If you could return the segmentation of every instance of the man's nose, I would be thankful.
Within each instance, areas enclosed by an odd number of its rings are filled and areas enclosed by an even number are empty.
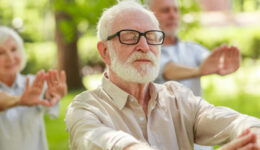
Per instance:
[[[176,19],[178,16],[178,12],[175,11],[177,10],[171,9],[169,11],[169,16],[174,19]]]
[[[145,53],[149,51],[150,47],[149,49],[149,44],[147,43],[147,39],[143,36],[141,36],[139,41],[138,44],[138,51],[141,51]]]

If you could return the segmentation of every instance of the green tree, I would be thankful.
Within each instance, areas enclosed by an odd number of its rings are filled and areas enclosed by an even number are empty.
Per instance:
[[[58,65],[59,69],[62,69],[66,71],[68,78],[68,86],[72,89],[83,87],[82,86],[79,70],[78,52],[77,43],[80,35],[84,33],[87,29],[91,31],[95,27],[99,17],[101,14],[104,8],[108,7],[114,3],[114,0],[85,0],[87,1],[81,0],[55,0],[53,4],[54,4],[54,8],[56,25],[56,41],[58,48]]]

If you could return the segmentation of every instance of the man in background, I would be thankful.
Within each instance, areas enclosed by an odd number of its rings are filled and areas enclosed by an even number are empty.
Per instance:
[[[202,94],[200,82],[200,77],[202,76],[214,74],[225,75],[235,72],[239,68],[240,64],[240,54],[239,50],[235,47],[229,47],[225,45],[216,48],[210,53],[207,49],[200,45],[195,43],[189,42],[183,42],[179,39],[177,34],[180,21],[180,13],[178,3],[176,0],[147,0],[147,4],[149,8],[153,11],[158,20],[160,24],[160,28],[165,32],[165,39],[162,48],[161,56],[160,61],[160,72],[158,77],[155,81],[158,83],[163,83],[170,80],[176,80],[188,87],[193,91],[196,96],[201,96]]]

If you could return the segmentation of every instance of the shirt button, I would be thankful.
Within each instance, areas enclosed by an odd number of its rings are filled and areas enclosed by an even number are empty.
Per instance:
[[[134,102],[134,99],[132,98],[129,99],[131,100],[129,101]]]
[[[140,117],[139,119],[140,121],[144,121],[144,117]]]

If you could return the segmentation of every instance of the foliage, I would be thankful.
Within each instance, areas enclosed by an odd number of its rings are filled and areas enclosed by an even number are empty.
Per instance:
[[[51,19],[51,13],[52,13],[50,9],[51,7],[49,1],[50,0],[38,0],[40,1],[28,0],[24,1],[18,0],[12,0],[14,1],[6,0],[0,0],[0,24],[2,25],[6,25],[14,28],[18,30],[21,34],[25,42],[32,42],[45,40],[49,38],[53,38],[52,32],[49,32],[53,29],[54,25],[54,21],[52,17]]]
[[[72,37],[72,36],[76,29],[79,33],[83,34],[88,30],[92,31],[94,30],[99,17],[102,13],[103,9],[108,7],[115,3],[115,1],[113,0],[105,0],[107,1],[101,0],[65,0],[67,1],[61,0],[55,0],[53,5],[56,12],[65,12],[65,14],[67,14],[70,19],[69,21],[64,20],[61,24],[61,28],[67,40],[70,40],[76,37]]]
[[[246,11],[246,12],[249,11],[253,11],[260,10],[260,0],[232,0],[232,7],[233,11],[237,12]]]
[[[257,27],[247,27],[239,28],[241,27],[212,28],[207,28],[199,27],[201,28],[196,28],[188,31],[186,32],[182,32],[180,33],[181,39],[191,41],[197,42],[206,47],[210,50],[212,50],[216,47],[221,45],[225,43],[229,45],[234,45],[240,48],[243,58],[251,58],[258,59],[259,57],[260,46],[259,42],[260,38],[260,29]]]
[[[44,69],[45,70],[49,70],[50,68],[54,68],[55,65],[56,67],[56,60],[57,50],[55,43],[51,42],[40,42],[38,43],[26,43],[25,46],[26,53],[27,59],[27,64],[24,70],[23,69],[23,73],[27,74],[28,73],[32,73],[34,74],[40,70]]]

